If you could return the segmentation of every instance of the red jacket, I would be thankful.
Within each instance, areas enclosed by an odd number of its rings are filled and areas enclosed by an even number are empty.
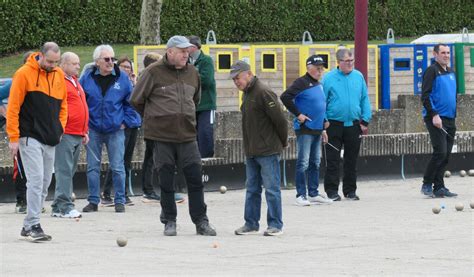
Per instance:
[[[78,135],[83,136],[88,133],[88,129],[89,113],[85,95],[84,91],[77,78],[75,76],[71,77],[71,78],[75,81],[73,82],[66,77],[65,78],[66,81],[67,95],[68,115],[65,130],[65,134],[74,135]]]

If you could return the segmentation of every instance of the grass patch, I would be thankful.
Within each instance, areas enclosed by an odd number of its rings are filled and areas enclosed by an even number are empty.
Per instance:
[[[10,78],[22,64],[23,54],[25,51],[22,53],[13,55],[5,57],[0,58],[0,77],[5,78]],[[70,51],[76,53],[80,58],[81,66],[93,61],[92,55],[94,50],[97,46],[73,46],[69,47],[61,47],[61,51],[64,52]],[[129,58],[133,58],[133,44],[117,44],[112,46],[114,49],[116,58],[127,55]]]

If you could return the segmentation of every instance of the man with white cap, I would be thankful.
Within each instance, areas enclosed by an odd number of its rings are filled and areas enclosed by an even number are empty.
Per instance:
[[[204,201],[203,187],[201,174],[202,164],[196,140],[196,107],[199,103],[201,85],[198,71],[193,66],[188,64],[189,49],[192,45],[185,36],[173,36],[168,40],[166,54],[161,60],[152,64],[143,71],[137,83],[130,102],[142,116],[144,120],[143,125],[145,139],[154,140],[154,163],[160,179],[162,212],[160,218],[161,222],[165,225],[164,236],[177,236],[176,223],[177,211],[174,196],[174,189],[173,182],[177,164],[181,164],[187,185],[189,202],[189,211],[198,235],[215,236],[217,231],[209,224],[207,213],[207,207]]]

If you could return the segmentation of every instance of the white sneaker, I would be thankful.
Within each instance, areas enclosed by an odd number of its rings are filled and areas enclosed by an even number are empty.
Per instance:
[[[71,210],[69,213],[62,215],[61,216],[61,217],[66,218],[81,218],[82,216],[82,214],[76,210],[75,209]]]
[[[326,197],[322,195],[318,195],[314,197],[309,196],[308,199],[311,204],[332,204],[333,202],[333,200]]]
[[[297,198],[296,197],[295,205],[300,206],[308,206],[312,204],[307,200],[305,196],[302,195]]]

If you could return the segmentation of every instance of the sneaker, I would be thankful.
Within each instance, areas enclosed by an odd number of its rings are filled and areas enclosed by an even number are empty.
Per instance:
[[[125,211],[125,205],[120,203],[116,203],[115,206],[115,212],[118,213],[124,213]]]
[[[355,192],[350,192],[352,193],[348,193],[345,197],[346,199],[356,201],[361,199],[357,196]]]
[[[134,204],[132,200],[127,196],[125,196],[125,205],[129,206],[133,206]]]
[[[295,203],[295,205],[300,206],[310,206],[311,204],[307,199],[305,196],[301,195],[302,196],[297,197]]]
[[[332,204],[333,202],[333,200],[326,197],[322,195],[318,195],[314,197],[309,196],[308,199],[311,204]]]
[[[114,206],[114,202],[110,195],[103,195],[101,198],[101,205],[104,206],[108,207],[113,206]]]
[[[458,194],[450,192],[447,188],[443,187],[441,188],[433,191],[433,197],[437,198],[450,197],[456,197]]]
[[[77,218],[81,218],[82,216],[82,214],[76,210],[74,209],[65,214],[61,214],[61,216],[59,217],[66,218],[73,218],[73,219]]]
[[[147,203],[160,202],[161,198],[159,195],[154,192],[153,192],[149,194],[143,194],[142,202]]]
[[[215,228],[210,225],[209,222],[205,221],[202,222],[196,225],[196,231],[197,235],[208,236],[216,236],[216,232]]]
[[[253,229],[247,226],[248,225],[243,225],[243,226],[239,228],[234,231],[235,235],[249,235],[258,234],[259,232],[259,230],[257,229]]]
[[[32,226],[30,230],[26,231],[24,227],[22,228],[21,233],[20,239],[22,239],[33,242],[44,241],[49,241],[53,239],[50,235],[46,235],[39,224],[37,224]]]
[[[62,217],[62,213],[53,211],[52,210],[51,217],[58,217],[58,218]]]
[[[328,198],[334,201],[341,201],[341,199],[340,195],[336,193],[337,194],[333,194],[329,195],[328,193]]]
[[[270,228],[266,228],[268,229],[264,231],[264,236],[279,236],[283,234],[283,231],[280,229],[272,227],[268,227]]]
[[[181,203],[185,201],[185,200],[184,196],[178,193],[175,193],[175,202],[177,203]]]
[[[20,214],[26,214],[27,212],[27,208],[26,204],[18,203],[17,202],[15,209],[15,213]]]
[[[83,208],[83,212],[97,212],[98,210],[98,206],[97,204],[89,203],[88,205]]]
[[[172,221],[168,221],[165,225],[164,234],[166,236],[175,236],[177,235],[176,226],[176,222]]]
[[[421,193],[425,195],[426,196],[432,196],[433,192],[433,189],[432,184],[422,184]]]

